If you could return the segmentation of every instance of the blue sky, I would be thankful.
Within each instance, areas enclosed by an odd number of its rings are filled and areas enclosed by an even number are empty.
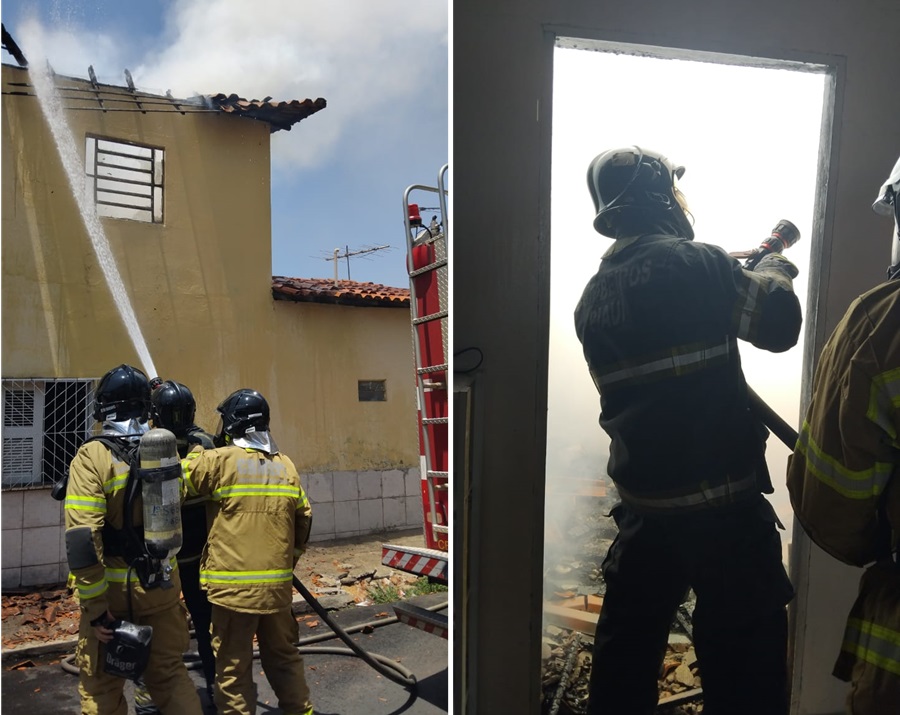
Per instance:
[[[392,249],[350,259],[350,279],[407,287],[402,206],[403,189],[412,184],[435,185],[440,166],[448,162],[448,1],[372,0],[262,0],[144,0],[135,3],[118,0],[2,0],[2,21],[30,62],[44,53],[57,73],[86,78],[91,64],[100,82],[124,85],[126,67],[140,90],[186,96],[196,94],[236,93],[245,98],[285,100],[325,97],[328,107],[286,131],[272,134],[272,212],[273,274],[297,277],[331,277],[333,248],[356,250],[388,244]],[[347,261],[341,261],[340,278],[347,278]],[[3,62],[15,61],[3,51]]]

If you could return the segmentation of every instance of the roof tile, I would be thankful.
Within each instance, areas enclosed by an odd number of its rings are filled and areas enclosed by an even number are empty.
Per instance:
[[[273,101],[269,98],[262,100],[248,100],[240,97],[236,94],[227,95],[221,93],[203,98],[212,105],[224,112],[253,118],[269,123],[271,133],[281,129],[290,130],[294,124],[325,108],[328,104],[324,98],[285,101],[279,102]]]
[[[298,302],[311,302],[374,307],[408,307],[410,302],[410,292],[408,288],[399,288],[368,282],[359,282],[347,280],[318,279],[310,278],[294,278],[279,276],[274,276],[272,280],[272,291],[274,299]]]

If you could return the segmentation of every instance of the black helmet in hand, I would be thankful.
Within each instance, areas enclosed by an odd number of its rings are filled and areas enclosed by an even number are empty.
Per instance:
[[[106,373],[100,380],[95,392],[94,418],[98,421],[123,421],[131,419],[146,420],[148,416],[150,397],[149,381],[144,372],[137,368],[123,364]]]
[[[196,405],[194,397],[190,389],[183,384],[172,380],[167,380],[154,389],[151,395],[150,415],[155,427],[168,429],[178,438],[184,438],[188,436],[188,431],[194,424]]]
[[[216,436],[216,444],[224,444],[224,436],[227,435],[233,439],[243,437],[247,432],[268,430],[270,414],[268,403],[260,393],[251,389],[240,389],[228,396],[217,408],[221,416],[221,421]]]
[[[685,198],[674,183],[686,172],[684,166],[678,166],[659,153],[636,146],[632,146],[605,151],[594,158],[588,167],[587,182],[595,210],[594,227],[599,233],[612,238],[622,238],[665,230],[688,239],[693,239],[694,234]]]

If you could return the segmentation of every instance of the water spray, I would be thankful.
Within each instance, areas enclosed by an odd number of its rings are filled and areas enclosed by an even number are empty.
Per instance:
[[[48,62],[40,63],[31,63],[29,72],[39,103],[53,137],[81,217],[91,241],[95,254],[120,315],[146,374],[155,375],[156,371],[107,239],[89,193],[84,185],[84,172],[83,161],[76,148],[75,140],[66,119],[62,102],[55,85],[53,71]]]

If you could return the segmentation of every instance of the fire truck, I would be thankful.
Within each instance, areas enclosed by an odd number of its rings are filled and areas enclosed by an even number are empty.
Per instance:
[[[448,164],[438,171],[437,186],[411,185],[403,193],[403,210],[407,249],[407,267],[409,276],[412,337],[415,367],[421,495],[424,518],[425,548],[388,544],[383,544],[382,564],[444,584],[448,583],[449,529],[449,420],[448,397],[449,370],[448,353],[448,254],[449,226],[447,206],[448,192],[446,186]],[[393,608],[401,621],[442,637],[448,638],[448,617],[403,602]],[[422,213],[432,216],[427,220],[423,220]]]

